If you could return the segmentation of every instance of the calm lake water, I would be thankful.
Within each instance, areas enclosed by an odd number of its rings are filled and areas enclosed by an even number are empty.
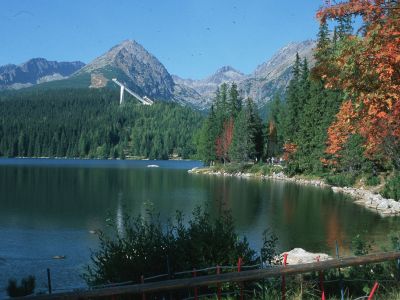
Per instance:
[[[202,164],[194,161],[111,161],[89,160],[13,159],[0,159],[0,290],[0,298],[5,295],[4,288],[9,277],[20,278],[29,275],[36,275],[38,290],[46,288],[46,268],[51,268],[54,289],[82,287],[86,285],[80,276],[89,260],[90,250],[97,247],[97,237],[89,231],[104,228],[106,219],[110,213],[117,218],[121,217],[126,209],[134,214],[145,213],[149,206],[160,212],[163,221],[175,215],[176,210],[181,210],[188,216],[197,205],[206,206],[212,215],[216,216],[224,209],[231,209],[239,233],[247,236],[252,247],[258,250],[261,246],[261,236],[264,229],[269,228],[279,236],[279,246],[282,252],[298,246],[310,251],[334,252],[335,239],[340,243],[342,252],[348,251],[349,241],[358,233],[368,232],[369,236],[379,245],[387,242],[386,233],[400,228],[399,218],[383,218],[355,204],[348,198],[340,194],[334,194],[331,190],[276,181],[263,181],[255,179],[243,179],[201,175],[188,175],[187,170]],[[65,254],[66,260],[56,260],[51,257]],[[146,168],[150,164],[157,164],[161,168]]]

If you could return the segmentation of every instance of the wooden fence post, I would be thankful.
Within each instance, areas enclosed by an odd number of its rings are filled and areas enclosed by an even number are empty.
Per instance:
[[[341,270],[342,269],[338,268],[339,274],[340,285],[341,295],[341,300],[344,300],[344,284],[341,272]],[[339,249],[337,240],[335,241],[336,249],[336,254],[338,260],[339,258]]]
[[[265,278],[262,278],[262,299],[265,300]],[[263,265],[262,250],[260,253],[260,269],[263,269]]]
[[[194,287],[194,299],[197,300],[198,300],[198,288],[196,287]],[[194,267],[193,272],[193,277],[195,278],[197,275],[196,269]]]
[[[144,292],[142,294],[142,300],[146,300],[146,296]],[[141,275],[141,283],[144,284],[144,275]]]
[[[48,286],[48,290],[49,294],[52,294],[52,290],[51,277],[50,270],[51,269],[47,268],[47,274]]]
[[[386,261],[392,261],[400,258],[400,250],[394,252],[390,252],[370,254],[362,256],[356,256],[304,264],[294,265],[285,265],[272,268],[264,268],[256,270],[246,270],[239,272],[231,272],[217,275],[215,274],[211,275],[168,280],[162,280],[158,282],[151,282],[145,283],[145,277],[141,281],[144,283],[116,286],[106,286],[95,289],[71,291],[57,294],[57,299],[68,299],[72,300],[100,298],[114,298],[120,295],[138,295],[146,293],[165,292],[182,289],[205,286],[206,287],[218,285],[220,288],[223,283],[232,282],[246,282],[260,280],[273,277],[282,276],[292,276],[299,274],[314,272],[318,272],[324,270],[379,263]],[[43,295],[26,296],[23,300],[50,300],[54,299],[54,295],[43,294]],[[378,284],[376,283],[374,290],[378,289]],[[220,274],[220,266],[218,272]]]
[[[319,281],[321,293],[321,300],[326,300],[325,296],[323,280],[323,271],[320,271],[319,274]],[[317,256],[316,260],[318,261],[316,262],[320,262],[320,256]]]
[[[221,284],[219,281],[217,284],[217,299],[220,300],[221,298]],[[219,276],[220,272],[220,267],[221,266],[217,265],[216,270],[216,271]]]
[[[237,267],[237,271],[240,272],[241,272],[242,259],[240,256],[238,259]],[[243,283],[240,283],[240,299],[243,300]]]
[[[282,300],[285,300],[286,298],[286,284],[285,275],[282,275]],[[288,255],[289,254],[285,253],[284,252],[283,257],[284,255],[283,262],[284,267],[286,267],[287,263],[287,259]]]

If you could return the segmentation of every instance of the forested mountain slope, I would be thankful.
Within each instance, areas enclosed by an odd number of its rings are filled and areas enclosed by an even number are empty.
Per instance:
[[[0,156],[17,157],[71,157],[94,158],[117,158],[136,157],[158,159],[166,159],[177,156],[187,158],[195,153],[192,141],[194,133],[201,124],[202,116],[196,111],[171,103],[157,103],[151,106],[142,106],[132,99],[122,106],[118,104],[119,95],[117,91],[106,89],[64,89],[62,90],[42,90],[11,92],[0,92]]]

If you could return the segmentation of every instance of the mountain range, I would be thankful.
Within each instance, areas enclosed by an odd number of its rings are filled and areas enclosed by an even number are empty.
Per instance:
[[[43,58],[34,58],[20,65],[8,64],[9,65],[0,66],[0,90],[5,89],[18,89],[46,82],[68,78],[72,74],[82,68],[85,64],[79,61],[71,62],[65,62],[49,61]]]
[[[171,75],[160,61],[136,41],[126,40],[112,48],[86,65],[81,62],[58,62],[48,61],[42,58],[32,59],[21,65],[7,65],[0,68],[0,89],[16,89],[36,85],[41,88],[78,87],[99,88],[107,86],[117,88],[111,79],[116,78],[132,90],[141,96],[146,96],[157,101],[171,101],[201,109],[206,109],[210,107],[217,87],[223,83],[236,83],[243,97],[251,97],[260,107],[268,102],[276,92],[282,93],[286,87],[291,77],[291,68],[297,52],[303,58],[307,58],[310,64],[313,65],[313,49],[316,43],[311,40],[295,43],[291,43],[278,51],[271,59],[260,65],[250,74],[244,74],[230,66],[224,66],[208,77],[200,80],[184,79],[176,75]]]

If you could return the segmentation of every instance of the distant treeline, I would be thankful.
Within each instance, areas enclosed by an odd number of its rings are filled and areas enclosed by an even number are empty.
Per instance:
[[[191,109],[170,103],[157,103],[152,106],[143,106],[132,100],[119,107],[119,93],[106,89],[63,89],[61,90],[42,90],[11,92],[0,93],[0,156],[7,157],[70,157],[93,158],[124,158],[128,156],[143,157],[153,159],[167,159],[173,156],[188,158],[195,154],[195,148],[193,144],[193,134],[201,124],[203,119],[201,114]]]

